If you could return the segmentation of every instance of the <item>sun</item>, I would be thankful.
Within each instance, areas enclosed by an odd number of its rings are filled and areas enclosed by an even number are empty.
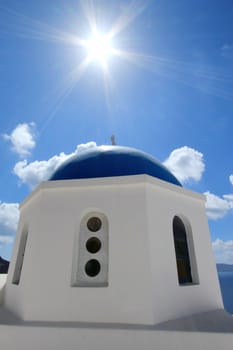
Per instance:
[[[86,40],[85,44],[87,51],[87,58],[89,62],[98,62],[102,65],[106,64],[109,58],[114,52],[111,41],[111,37],[107,34],[104,34],[99,32],[95,32],[89,40]]]

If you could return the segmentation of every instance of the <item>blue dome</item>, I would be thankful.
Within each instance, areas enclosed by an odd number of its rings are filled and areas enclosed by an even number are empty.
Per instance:
[[[131,148],[119,146],[102,146],[98,147],[94,147],[86,151],[84,151],[70,158],[59,167],[50,178],[51,181],[58,180],[81,179],[120,176],[146,174],[173,184],[181,186],[180,182],[175,177],[170,171],[159,162],[152,157],[141,151]]]

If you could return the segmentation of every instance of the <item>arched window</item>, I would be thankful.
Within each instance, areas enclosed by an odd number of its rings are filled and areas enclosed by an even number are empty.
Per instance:
[[[191,268],[190,257],[187,236],[187,234],[185,226],[183,222],[179,216],[175,216],[173,220],[173,229],[174,241],[176,257],[177,269],[179,284],[184,284],[193,283],[192,273]]]
[[[108,285],[108,221],[104,214],[96,212],[91,212],[83,218],[80,224],[79,238],[77,239],[77,243],[75,251],[75,257],[78,252],[78,257],[74,259],[72,278],[72,286],[97,287],[104,287]]]
[[[13,276],[12,283],[16,285],[18,285],[20,282],[21,275],[24,259],[26,246],[28,235],[28,230],[25,229],[21,234],[16,261]]]

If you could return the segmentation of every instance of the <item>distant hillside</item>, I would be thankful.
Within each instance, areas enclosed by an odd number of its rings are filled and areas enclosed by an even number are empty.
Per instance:
[[[220,272],[233,272],[233,265],[231,264],[224,264],[218,263],[217,266],[217,271]]]
[[[4,274],[8,273],[9,263],[10,262],[0,257],[0,274]]]

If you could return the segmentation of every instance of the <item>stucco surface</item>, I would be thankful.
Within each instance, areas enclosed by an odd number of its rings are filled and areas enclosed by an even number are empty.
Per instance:
[[[43,349],[50,350],[116,350],[120,349],[145,350],[152,350],[156,349],[163,350],[198,350],[228,350],[232,349],[233,339],[233,335],[228,328],[232,321],[224,311],[218,310],[211,313],[200,315],[196,318],[190,317],[189,322],[187,318],[174,323],[180,326],[186,324],[185,329],[166,329],[166,325],[161,325],[161,329],[144,327],[130,327],[117,325],[113,326],[102,325],[96,326],[88,324],[77,324],[51,323],[30,323],[12,324],[0,325],[0,329],[1,349],[12,350],[39,350]],[[226,322],[227,326],[225,330],[220,324]],[[216,333],[217,324],[222,329]],[[209,324],[209,329],[205,327]],[[212,328],[214,322],[216,325]],[[203,325],[206,330],[204,332]]]

